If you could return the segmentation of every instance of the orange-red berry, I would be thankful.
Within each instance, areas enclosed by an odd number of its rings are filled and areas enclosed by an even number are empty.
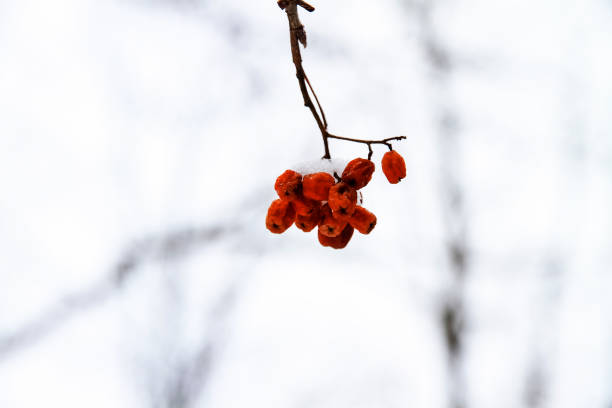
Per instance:
[[[318,238],[321,245],[326,247],[330,247],[336,249],[341,249],[346,247],[352,236],[354,231],[354,229],[351,225],[347,224],[339,235],[332,237],[327,236],[322,233],[321,228],[319,228],[318,233]]]
[[[287,170],[279,176],[276,181],[274,187],[281,200],[290,200],[300,195],[302,184],[302,176],[298,173],[292,170]]]
[[[377,220],[376,216],[372,213],[366,209],[360,206],[356,206],[355,210],[352,216],[348,220],[349,224],[363,234],[369,234],[374,228],[376,224]]]
[[[342,174],[342,181],[357,190],[358,190],[366,186],[369,182],[375,169],[375,165],[372,161],[361,158],[357,158],[350,161],[345,168]]]
[[[336,217],[341,218],[350,217],[354,212],[357,200],[357,194],[356,190],[344,182],[339,182],[331,188],[328,199],[328,203],[333,212]]]
[[[303,196],[299,194],[291,200],[291,202],[298,215],[302,215],[306,216],[312,214],[315,209],[321,206],[320,201],[312,200]]]
[[[273,201],[268,210],[266,221],[266,226],[271,232],[279,234],[287,230],[294,222],[296,215],[295,210],[290,202],[278,199]]]
[[[309,232],[317,226],[321,220],[321,212],[320,207],[316,207],[311,214],[307,215],[296,215],[295,226],[305,232]]]
[[[339,235],[345,227],[348,221],[344,220],[338,219],[332,215],[332,211],[329,206],[330,205],[326,204],[321,207],[321,212],[319,226],[319,232],[326,236],[330,237],[334,237]]]
[[[328,198],[330,188],[335,184],[335,180],[333,176],[325,172],[321,172],[312,174],[305,175],[302,181],[303,191],[304,196],[311,199],[321,201],[326,201]]]
[[[382,169],[386,177],[391,184],[396,184],[404,178],[406,177],[406,168],[405,163],[403,158],[400,154],[393,150],[392,150],[385,153],[382,159]]]

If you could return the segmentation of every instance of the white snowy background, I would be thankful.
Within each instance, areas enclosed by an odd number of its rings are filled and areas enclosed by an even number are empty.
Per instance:
[[[314,0],[315,13],[300,12],[309,37],[303,63],[325,109],[332,133],[361,138],[409,137],[394,147],[406,158],[408,176],[398,185],[389,185],[379,170],[364,191],[364,205],[378,216],[378,226],[369,236],[356,235],[344,251],[320,247],[314,234],[292,229],[279,237],[264,229],[265,210],[274,197],[273,182],[280,173],[296,163],[320,157],[324,151],[314,120],[303,106],[290,55],[286,17],[273,0],[0,0],[0,407],[177,408],[205,407],[326,408],[390,407],[509,408],[521,407],[612,408],[612,2],[608,0]],[[451,353],[442,311],[457,304],[459,347]],[[364,146],[331,141],[332,156],[349,159],[367,154]],[[383,149],[377,148],[373,157],[378,166]]]

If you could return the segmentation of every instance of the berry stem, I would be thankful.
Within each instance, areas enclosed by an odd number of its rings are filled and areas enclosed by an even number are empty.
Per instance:
[[[369,152],[368,155],[368,160],[370,160],[373,153],[372,146],[374,144],[382,144],[387,146],[392,151],[392,146],[390,142],[393,141],[397,141],[401,140],[406,139],[406,136],[398,136],[387,138],[380,140],[366,140],[351,138],[340,136],[334,135],[327,132],[326,138],[329,138],[347,141],[357,143],[367,144]]]
[[[300,22],[297,7],[302,7],[312,13],[316,8],[302,0],[278,0],[277,2],[280,8],[285,10],[289,21],[289,29],[292,58],[294,64],[296,68],[296,75],[303,98],[305,106],[309,108],[317,124],[321,133],[324,147],[324,159],[330,159],[329,138],[364,144],[368,145],[368,159],[370,160],[373,153],[372,144],[384,144],[392,151],[391,141],[398,141],[406,138],[406,136],[400,136],[392,137],[380,140],[365,140],[346,137],[330,134],[327,130],[328,125],[324,111],[314,90],[303,68],[301,53],[299,45],[301,43],[305,48],[307,45],[307,39],[303,24]],[[309,93],[309,88],[316,102],[316,107]]]

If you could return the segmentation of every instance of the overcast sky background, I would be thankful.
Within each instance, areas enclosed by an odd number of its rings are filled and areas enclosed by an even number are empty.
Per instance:
[[[176,408],[201,407],[331,408],[388,407],[536,408],[612,408],[612,79],[612,3],[608,0],[431,0],[314,0],[315,13],[300,12],[310,41],[303,54],[305,68],[326,111],[331,133],[360,138],[381,138],[404,134],[408,140],[393,145],[406,158],[407,176],[399,185],[388,185],[378,165],[385,149],[375,149],[376,174],[363,192],[365,206],[378,216],[378,227],[368,236],[357,234],[342,252],[319,246],[315,233],[306,234],[294,228],[277,237],[263,226],[276,177],[294,164],[322,157],[323,148],[315,122],[303,105],[290,55],[287,18],[273,0],[0,0],[0,407]],[[455,295],[462,303],[461,349],[455,363],[449,361],[440,315],[441,305]],[[331,141],[332,156],[347,160],[368,154],[362,145]],[[458,281],[448,249],[450,241],[460,244],[467,256],[465,276]]]

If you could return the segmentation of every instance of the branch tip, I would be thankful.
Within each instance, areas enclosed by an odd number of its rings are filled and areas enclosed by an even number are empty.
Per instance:
[[[309,12],[313,12],[315,9],[313,6],[302,0],[297,0],[297,5],[300,6]]]

